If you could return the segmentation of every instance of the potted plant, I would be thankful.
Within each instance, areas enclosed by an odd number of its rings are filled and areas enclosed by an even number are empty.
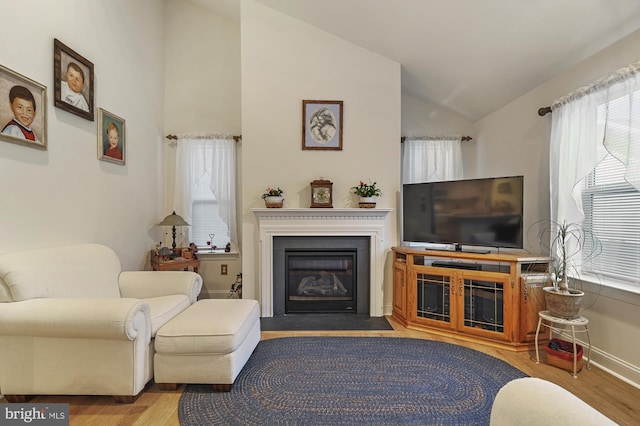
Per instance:
[[[268,187],[265,192],[261,197],[265,202],[266,208],[282,208],[284,199],[283,198],[283,190],[278,187],[276,188]]]
[[[576,288],[579,281],[579,273],[576,263],[575,256],[581,256],[583,262],[587,262],[600,253],[601,249],[599,241],[585,230],[581,225],[572,223],[565,223],[559,224],[553,222],[549,232],[553,232],[549,248],[550,255],[549,276],[550,286],[544,287],[546,307],[550,311],[551,315],[562,318],[571,319],[578,316],[584,292]]]
[[[360,181],[358,185],[351,188],[354,194],[360,197],[359,200],[359,208],[374,208],[376,204],[376,197],[382,196],[381,190],[375,185],[377,185],[376,181],[370,184],[367,184],[362,181]]]

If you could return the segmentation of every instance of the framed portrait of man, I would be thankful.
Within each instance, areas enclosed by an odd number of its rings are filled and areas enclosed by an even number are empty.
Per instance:
[[[47,113],[46,90],[45,86],[8,68],[0,65],[0,140],[43,150],[47,150]]]
[[[94,121],[94,64],[57,39],[54,39],[54,85],[55,97],[54,102],[55,106],[69,112],[91,121]]]

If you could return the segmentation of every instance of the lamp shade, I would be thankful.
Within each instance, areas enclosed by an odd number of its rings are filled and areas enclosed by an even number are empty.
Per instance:
[[[160,226],[190,226],[182,217],[178,215],[177,215],[174,210],[173,213],[165,217],[161,222],[156,225]]]

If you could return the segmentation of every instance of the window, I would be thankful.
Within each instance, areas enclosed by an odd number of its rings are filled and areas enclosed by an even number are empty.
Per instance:
[[[219,249],[224,248],[229,241],[229,232],[228,227],[221,219],[219,213],[219,204],[217,200],[209,187],[209,183],[211,180],[211,176],[208,172],[200,178],[194,190],[194,194],[192,206],[191,242],[193,242],[202,250],[211,249],[214,245]]]
[[[597,238],[601,245],[601,253],[589,261],[584,258],[583,270],[597,275],[608,276],[623,281],[639,284],[640,268],[640,192],[624,180],[625,166],[609,153],[597,166],[584,181],[582,196],[585,218],[583,226]],[[585,252],[589,252],[592,247],[586,247]]]
[[[236,162],[236,143],[232,137],[219,137],[205,136],[182,137],[178,139],[176,155],[176,183],[174,189],[174,211],[181,212],[183,217],[192,226],[186,227],[187,241],[195,244],[205,252],[214,245],[223,250],[229,242],[233,247],[237,247],[235,184]]]
[[[454,136],[428,137],[414,137],[405,139],[402,146],[402,183],[411,183],[454,180],[463,178],[463,169],[461,149],[462,136]]]
[[[582,269],[584,272],[633,284],[640,285],[640,192],[625,180],[626,166],[608,151],[603,144],[597,143],[598,156],[603,158],[581,182],[582,190],[581,197],[584,214],[583,228],[597,238],[601,246],[597,255],[588,257],[584,254],[593,252],[589,239],[585,240]],[[615,152],[624,145],[633,131],[628,124],[634,121],[631,116],[636,113],[640,118],[640,111],[632,109],[633,101],[638,102],[640,95],[639,91],[630,96],[626,95],[601,103],[596,103],[596,134],[602,135],[607,142],[607,146]]]
[[[581,224],[586,233],[596,238],[595,242],[589,240],[589,235],[581,242],[583,247],[570,247],[577,263],[577,272],[587,280],[640,293],[640,61],[618,70],[555,101],[552,105],[553,110],[550,145],[551,220],[556,223]],[[598,244],[593,255],[593,243]]]

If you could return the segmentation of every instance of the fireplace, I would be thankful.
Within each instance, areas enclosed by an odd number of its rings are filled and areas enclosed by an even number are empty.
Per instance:
[[[356,302],[357,298],[356,285],[357,271],[355,267],[356,263],[356,250],[329,250],[285,250],[285,313],[336,312],[356,312]]]
[[[369,313],[370,279],[370,236],[275,236],[273,240],[273,315],[281,315],[295,313],[326,313],[343,312],[365,314]]]
[[[368,312],[370,316],[378,317],[383,316],[383,283],[385,255],[384,250],[385,224],[387,216],[392,210],[387,208],[364,209],[338,208],[317,208],[313,209],[297,208],[272,209],[267,208],[251,208],[258,219],[259,233],[259,260],[258,286],[260,294],[261,316],[268,317],[285,314],[284,297],[284,257],[275,260],[284,255],[284,249],[276,246],[280,237],[301,237],[300,240],[311,240],[317,237],[363,237],[369,254],[358,254],[356,268],[358,277],[355,288],[357,312]],[[314,250],[321,247],[305,247]],[[366,259],[368,264],[359,264]]]

